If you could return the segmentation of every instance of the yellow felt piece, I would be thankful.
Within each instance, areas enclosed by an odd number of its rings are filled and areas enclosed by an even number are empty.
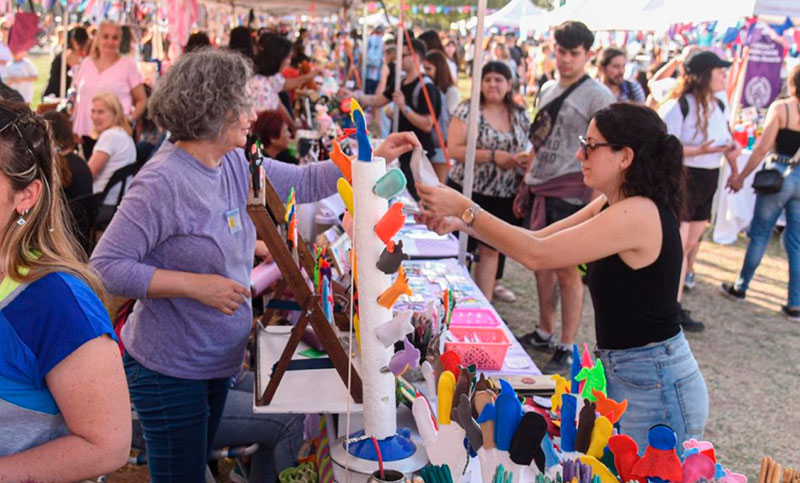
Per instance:
[[[337,189],[339,194],[343,201],[348,212],[352,215],[353,213],[353,191],[351,186],[345,178],[339,178],[337,182]]]
[[[613,426],[609,419],[604,416],[596,418],[591,435],[589,448],[587,452],[587,455],[593,456],[598,459],[602,458],[604,450],[607,445],[609,440],[613,433]]]
[[[595,457],[587,455],[581,455],[578,459],[583,463],[591,467],[595,476],[599,477],[601,483],[620,483],[618,478],[602,463]]]
[[[454,375],[451,371],[444,371],[439,378],[438,389],[438,404],[437,408],[438,420],[440,425],[449,425],[451,421],[451,413],[456,382]]]

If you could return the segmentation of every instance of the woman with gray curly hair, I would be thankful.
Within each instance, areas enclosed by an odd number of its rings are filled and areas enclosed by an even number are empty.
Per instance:
[[[256,242],[255,228],[246,211],[250,171],[242,149],[255,116],[246,86],[252,74],[249,62],[241,55],[224,51],[201,50],[181,56],[158,85],[147,108],[155,122],[172,135],[135,178],[91,258],[110,293],[138,300],[121,334],[126,351],[124,361],[133,404],[139,416],[146,443],[148,467],[152,481],[202,481],[207,460],[221,418],[231,378],[240,369],[252,320],[249,281],[254,256],[267,256],[265,244]],[[268,159],[263,167],[282,199],[295,187],[298,203],[312,202],[334,194],[340,173],[331,161],[299,167]],[[390,160],[420,144],[411,133],[392,134],[374,153]]]

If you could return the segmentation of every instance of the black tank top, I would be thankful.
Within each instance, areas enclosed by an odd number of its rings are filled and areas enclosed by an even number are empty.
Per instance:
[[[800,148],[800,131],[797,131],[786,128],[782,128],[778,131],[775,143],[775,153],[790,157],[794,156]]]
[[[597,343],[599,349],[620,350],[644,346],[650,343],[664,341],[678,334],[680,330],[680,310],[677,297],[683,254],[677,218],[668,208],[658,207],[662,230],[662,247],[657,259],[648,266],[635,270],[630,267],[616,254],[596,261],[588,265],[587,281],[594,306]]]

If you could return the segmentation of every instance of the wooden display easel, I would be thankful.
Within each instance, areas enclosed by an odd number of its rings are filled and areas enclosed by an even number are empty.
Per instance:
[[[301,268],[310,276],[313,272],[315,260],[301,236],[297,235],[298,263],[293,257],[276,223],[285,219],[285,207],[271,183],[266,177],[262,177],[261,189],[265,203],[248,203],[248,212],[256,228],[258,238],[264,241],[269,249],[271,256],[281,271],[285,282],[291,290],[302,311],[300,319],[291,331],[291,335],[274,369],[264,394],[256,399],[256,406],[265,406],[270,404],[284,375],[303,334],[310,323],[328,355],[333,365],[343,382],[347,387],[349,359],[338,339],[330,323],[324,315],[320,296],[312,292],[302,274]],[[359,404],[363,401],[362,382],[356,369],[352,366],[351,373],[350,394],[355,402]],[[349,319],[345,314],[337,313],[334,317]]]

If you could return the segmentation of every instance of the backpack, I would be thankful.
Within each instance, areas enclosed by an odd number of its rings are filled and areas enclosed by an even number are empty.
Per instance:
[[[440,102],[439,111],[437,114],[437,120],[443,138],[446,140],[450,119],[450,115],[446,106],[445,97],[445,93],[442,93],[429,77],[423,75],[423,81],[417,83],[412,93],[412,107],[416,107],[422,93],[422,88],[423,84],[427,85],[429,90],[432,87],[438,90],[440,94]],[[439,144],[439,140],[434,128],[431,132],[435,148],[442,148]]]
[[[688,114],[689,110],[689,105],[688,101],[685,96],[681,96],[678,100],[678,102],[683,119],[685,120]],[[715,100],[720,109],[724,113],[725,111],[725,106],[724,102],[720,99],[716,97],[714,97]]]

